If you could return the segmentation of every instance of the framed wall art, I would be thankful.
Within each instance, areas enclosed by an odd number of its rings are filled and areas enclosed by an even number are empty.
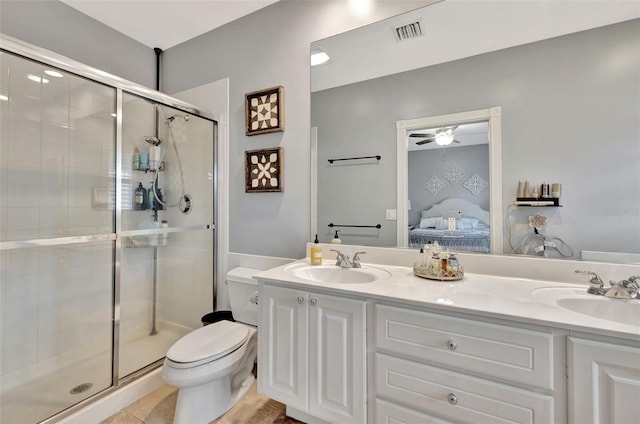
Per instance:
[[[284,131],[284,88],[280,86],[270,88],[245,94],[245,113],[246,135],[249,136],[274,132],[280,132]]]
[[[283,192],[284,168],[283,147],[277,148],[271,148],[245,151],[245,192],[249,193],[272,192]]]

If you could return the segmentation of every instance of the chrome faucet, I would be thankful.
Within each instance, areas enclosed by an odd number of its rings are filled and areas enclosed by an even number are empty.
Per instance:
[[[359,255],[365,254],[367,252],[357,252],[354,256],[353,261],[350,261],[350,257],[339,251],[335,249],[329,249],[337,253],[336,260],[336,266],[343,268],[361,268],[360,259]]]
[[[604,288],[604,283],[600,276],[597,273],[589,271],[575,270],[575,273],[580,274],[591,275],[590,281],[590,285],[588,289],[587,288],[587,293],[597,295],[604,295],[606,291]]]
[[[352,264],[349,259],[349,256],[344,254],[341,252],[335,249],[330,249],[330,251],[333,251],[337,253],[336,260],[336,266],[338,266],[342,268],[348,268],[352,267]]]
[[[575,270],[576,273],[589,275],[591,276],[589,289],[587,289],[587,293],[597,295],[603,295],[606,297],[618,299],[640,299],[640,283],[639,285],[640,276],[636,275],[618,282],[611,280],[609,288],[604,288],[604,282],[596,272]]]

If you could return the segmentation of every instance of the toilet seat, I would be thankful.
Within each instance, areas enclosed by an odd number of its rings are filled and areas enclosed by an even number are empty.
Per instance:
[[[171,362],[173,367],[182,368],[193,367],[210,362],[225,356],[236,350],[247,340],[250,330],[247,326],[239,323],[228,321],[219,321],[191,332],[180,339],[169,348],[166,357]]]

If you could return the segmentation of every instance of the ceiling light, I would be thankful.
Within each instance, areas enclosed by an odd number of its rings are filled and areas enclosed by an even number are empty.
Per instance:
[[[44,73],[52,77],[59,78],[61,78],[65,75],[57,71],[48,69],[44,71]]]
[[[320,49],[314,49],[311,53],[311,66],[316,66],[325,63],[330,60],[330,57],[324,50]]]
[[[7,101],[9,100],[8,96],[4,95],[1,95],[0,93],[0,101]]]
[[[44,84],[49,83],[49,80],[32,74],[28,74],[27,77],[30,80],[38,83],[42,83]]]
[[[435,141],[438,145],[445,146],[450,144],[454,141],[453,130],[450,128],[446,129],[446,130],[436,133],[435,137]]]

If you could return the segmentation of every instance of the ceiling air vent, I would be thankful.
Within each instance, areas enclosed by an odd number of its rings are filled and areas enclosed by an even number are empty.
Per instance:
[[[413,38],[418,37],[423,35],[422,28],[422,24],[421,20],[417,20],[417,21],[401,26],[394,28],[395,37],[397,41],[402,41]]]

